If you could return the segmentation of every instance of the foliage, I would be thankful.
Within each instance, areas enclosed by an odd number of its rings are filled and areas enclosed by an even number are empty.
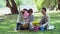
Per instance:
[[[34,0],[34,1],[36,5],[38,10],[39,10],[43,7],[49,8],[50,7],[56,7],[57,3],[57,0]]]
[[[6,7],[6,1],[4,0],[0,0],[0,8],[5,7]],[[15,1],[17,5],[18,6],[22,5],[22,0],[15,0]],[[9,0],[9,1],[10,1],[11,0]],[[10,3],[11,5],[11,2]]]
[[[18,6],[22,5],[22,0],[15,0],[15,1],[17,5]]]
[[[0,8],[1,8],[6,6],[5,1],[6,0],[0,0]]]
[[[38,11],[43,7],[49,8],[50,7],[56,7],[57,5],[57,0],[15,0],[15,1],[17,5],[18,6],[23,5],[21,6],[28,5],[33,5],[35,2],[35,4],[37,7]],[[0,7],[5,7],[6,5],[6,4],[5,0],[0,0]],[[34,2],[34,3],[33,4],[33,2]]]
[[[36,5],[38,10],[40,10],[42,6],[42,3],[46,0],[34,0],[34,1]]]

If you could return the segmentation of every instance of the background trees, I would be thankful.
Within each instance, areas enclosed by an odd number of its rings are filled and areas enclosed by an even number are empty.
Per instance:
[[[60,11],[60,0],[58,0],[58,8]]]
[[[57,6],[57,0],[34,0],[34,1],[36,5],[38,10],[39,10],[43,7],[49,8],[53,8]]]
[[[12,0],[8,1],[10,0],[6,0],[6,6],[10,8],[12,14],[18,14],[18,11],[17,6],[14,0]],[[11,5],[10,3],[11,2]]]
[[[5,7],[5,5],[6,5],[10,3],[10,5],[9,6],[12,7],[14,5],[15,6],[15,9],[17,7],[18,8],[18,6],[24,6],[25,4],[28,4],[28,5],[30,4],[33,5],[33,1],[35,4],[37,6],[38,12],[43,7],[54,9],[55,7],[58,6],[57,8],[60,10],[60,0],[31,0],[31,3],[30,0],[25,0],[25,1],[24,0],[13,0],[13,3],[12,0],[8,0],[8,1],[7,0],[0,0],[0,7]],[[17,9],[15,10],[17,14],[18,12]],[[14,11],[14,8],[13,11]],[[5,2],[5,1],[7,1]],[[9,2],[8,1],[9,1]],[[3,2],[4,2],[4,3]],[[14,13],[14,12],[13,13]]]
[[[0,0],[0,8],[2,8],[6,6],[5,1],[6,0]]]

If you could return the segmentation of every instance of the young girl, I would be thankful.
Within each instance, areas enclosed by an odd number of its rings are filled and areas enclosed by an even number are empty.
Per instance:
[[[33,27],[32,23],[34,19],[34,15],[32,14],[33,12],[33,10],[31,9],[28,10],[29,16],[28,15],[29,22],[28,20],[29,24],[29,30],[32,30],[33,28]]]
[[[28,18],[29,14],[27,9],[23,9],[24,11],[24,15],[25,25],[24,23],[25,30],[28,30],[29,28],[29,21],[28,23],[29,19]]]
[[[27,9],[22,9],[24,10],[24,15],[25,21],[27,24],[29,19],[28,18],[29,14]]]

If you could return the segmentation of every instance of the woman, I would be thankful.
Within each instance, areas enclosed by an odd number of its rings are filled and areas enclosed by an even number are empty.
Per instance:
[[[46,8],[42,8],[42,11],[41,11],[43,15],[40,22],[40,27],[39,28],[40,30],[42,26],[43,27],[45,31],[49,25],[50,18],[48,14],[46,12]]]

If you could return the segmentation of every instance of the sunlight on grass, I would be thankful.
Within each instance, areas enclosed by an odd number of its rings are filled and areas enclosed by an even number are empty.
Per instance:
[[[5,22],[1,23],[0,24],[8,24]]]
[[[6,29],[4,28],[9,28],[11,27],[2,26],[4,27],[0,26],[0,28]]]
[[[12,22],[14,22],[14,20],[9,21]]]

